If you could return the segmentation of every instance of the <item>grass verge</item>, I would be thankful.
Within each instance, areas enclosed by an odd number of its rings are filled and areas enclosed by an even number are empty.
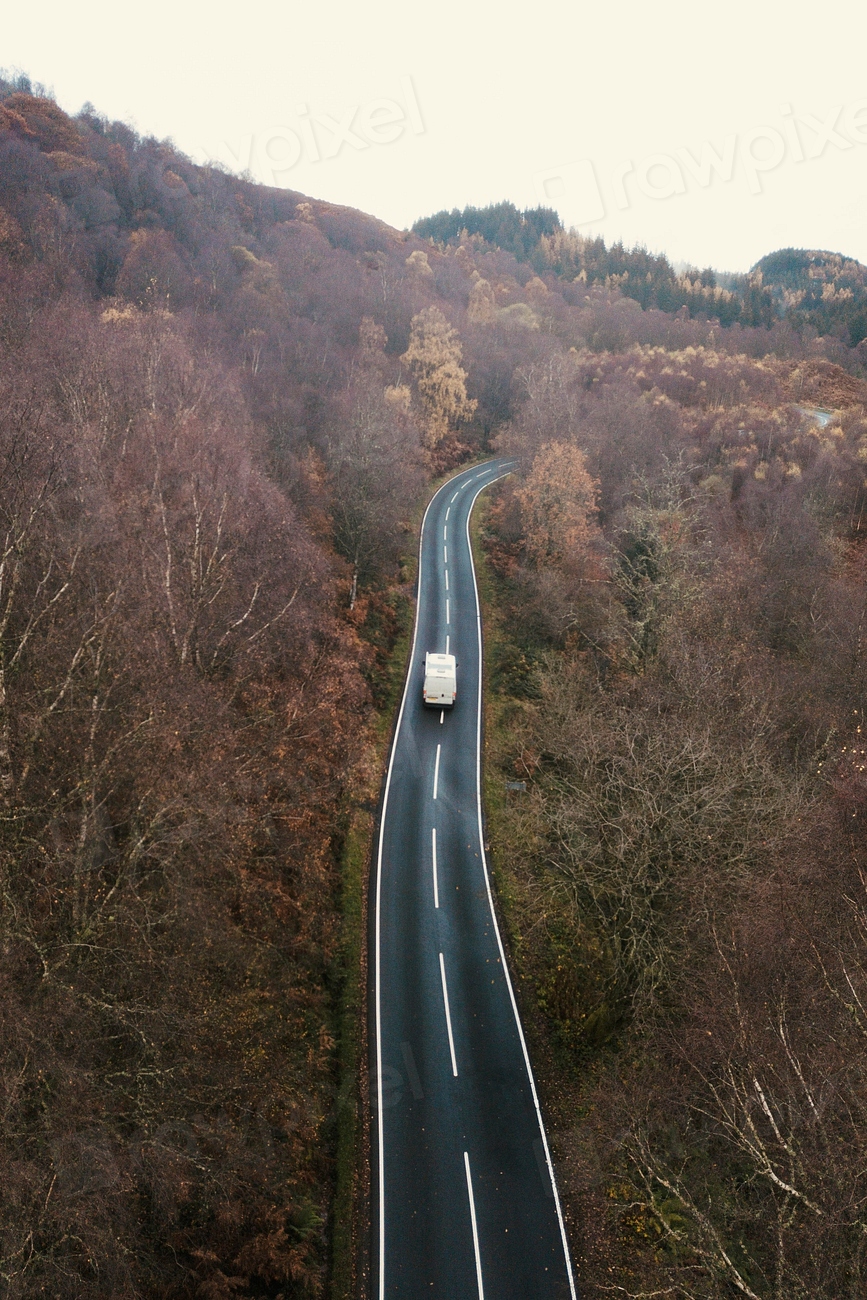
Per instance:
[[[410,584],[390,591],[387,599],[393,608],[396,632],[390,648],[377,665],[376,697],[378,702],[346,802],[340,860],[342,929],[337,974],[339,993],[337,1034],[339,1079],[336,1124],[336,1181],[333,1216],[330,1300],[352,1300],[362,1292],[367,1263],[369,1100],[367,1092],[367,897],[381,778],[391,738],[392,722],[402,690],[414,619],[414,603],[409,594],[414,576],[414,562],[405,563],[402,574]]]

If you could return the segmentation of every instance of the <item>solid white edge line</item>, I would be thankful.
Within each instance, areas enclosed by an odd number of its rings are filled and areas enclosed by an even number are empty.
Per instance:
[[[444,960],[444,956],[441,951],[439,955],[447,1031],[451,1061],[454,1078],[458,1076],[451,1020]]]
[[[484,842],[481,784],[481,744],[483,661],[482,626],[479,597],[470,534],[470,521],[476,501],[481,492],[497,479],[492,479],[478,488],[472,499],[467,515],[466,536],[476,603],[479,666],[478,683],[477,742],[476,773],[478,826],[481,861],[485,879],[489,907],[502,965],[520,1041],[539,1127],[540,1135],[554,1197],[572,1300],[577,1300],[577,1296],[560,1200],[535,1082],[494,906]],[[497,477],[506,477],[505,472]]]
[[[435,768],[433,786],[433,799],[437,800],[438,784],[438,777],[440,761],[441,744],[438,744],[436,753]]]
[[[433,885],[435,908],[439,909],[438,879],[437,866],[436,829],[432,827],[432,867]]]
[[[465,1169],[469,1202],[474,1247],[478,1294],[479,1300],[484,1300],[484,1294],[478,1233],[469,1157],[465,1150],[464,1155]]]

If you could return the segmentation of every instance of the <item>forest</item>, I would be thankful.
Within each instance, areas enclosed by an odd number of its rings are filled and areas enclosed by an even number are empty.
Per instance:
[[[638,346],[620,357],[572,356],[526,373],[527,401],[503,441],[527,463],[526,477],[501,490],[483,531],[502,626],[491,651],[489,737],[499,785],[524,783],[496,815],[494,848],[517,966],[536,990],[532,1034],[556,1117],[554,1142],[585,1294],[855,1298],[865,1287],[864,1088],[867,764],[864,654],[867,429],[864,382],[852,379],[853,405],[823,429],[806,419],[791,395],[822,378],[822,367]]]
[[[867,384],[857,329],[829,324],[798,278],[813,266],[857,302],[859,263],[780,256],[738,289],[705,272],[679,276],[645,251],[592,246],[542,212],[513,219],[504,206],[422,232],[399,232],[362,213],[195,165],[175,149],[86,108],[71,118],[23,77],[0,82],[0,1086],[0,1277],[9,1298],[334,1297],[338,1112],[365,1107],[364,1061],[341,1067],[341,996],[348,980],[342,856],[348,814],[369,776],[388,672],[413,592],[407,560],[430,483],[460,463],[506,450],[521,467],[490,503],[481,526],[489,616],[488,784],[518,777],[527,790],[491,808],[491,836],[505,922],[549,1121],[578,1273],[585,1296],[860,1297],[867,1279],[863,1075],[867,1071],[864,679]]]
[[[682,266],[676,271],[666,256],[638,248],[627,249],[619,242],[607,248],[603,239],[565,230],[555,211],[543,208],[520,211],[511,203],[504,202],[481,209],[470,207],[416,220],[412,230],[442,246],[456,246],[468,236],[475,236],[477,243],[511,251],[518,261],[528,261],[540,276],[554,275],[570,284],[577,277],[587,284],[614,288],[644,306],[675,313],[684,308],[690,316],[712,316],[723,325],[770,325],[785,318],[800,334],[839,337],[847,348],[857,348],[867,337],[867,268],[843,255],[811,250],[783,249],[763,257],[746,275]]]

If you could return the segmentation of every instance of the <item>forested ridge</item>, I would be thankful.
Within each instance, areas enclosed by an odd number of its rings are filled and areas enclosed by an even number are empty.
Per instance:
[[[861,774],[864,481],[867,445],[861,361],[844,338],[767,314],[726,319],[717,285],[699,284],[688,304],[635,300],[613,273],[581,276],[574,237],[543,220],[525,247],[462,233],[438,243],[356,212],[193,164],[175,149],[86,110],[70,118],[38,86],[0,81],[0,874],[2,897],[0,1278],[9,1297],[323,1297],[330,1282],[337,1111],[363,1105],[362,1081],[338,1076],[336,1039],[343,981],[340,857],[348,807],[370,775],[370,725],[408,595],[401,559],[414,546],[411,521],[433,477],[470,458],[505,448],[522,466],[487,520],[489,559],[515,624],[491,685],[507,713],[496,761],[530,785],[507,826],[521,902],[509,919],[554,1097],[571,1230],[588,1294],[633,1285],[634,1269],[693,1295],[729,1295],[720,1241],[757,1295],[856,1295],[861,1275],[860,1062]],[[797,1212],[761,1162],[780,1126],[777,1110],[756,1156],[732,1117],[757,1058],[766,1105],[822,1110],[768,1155]],[[694,1140],[700,1076],[736,1099]],[[720,1167],[728,1200],[707,1227],[708,1172]],[[811,922],[799,931],[779,900],[796,893]],[[604,1098],[574,1092],[590,1061]],[[839,410],[826,428],[802,410],[815,404]],[[826,1256],[815,1253],[810,1213],[822,1220]],[[548,263],[527,255],[548,239]]]
[[[619,242],[607,247],[603,239],[565,230],[556,212],[542,207],[520,211],[512,203],[504,202],[481,209],[473,207],[441,212],[414,222],[413,231],[440,245],[456,245],[466,238],[513,252],[517,260],[529,262],[539,275],[554,275],[568,283],[575,280],[616,289],[645,308],[654,307],[669,312],[685,311],[691,316],[714,316],[723,325],[769,325],[784,317],[797,331],[837,337],[848,347],[855,348],[867,338],[867,268],[852,258],[823,251],[786,249],[765,256],[746,274],[718,273],[712,268],[674,267],[664,254],[652,254],[642,247],[626,248]]]

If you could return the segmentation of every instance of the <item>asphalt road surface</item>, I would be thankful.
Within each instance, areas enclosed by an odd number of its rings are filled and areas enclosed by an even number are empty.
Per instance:
[[[372,903],[372,994],[374,1074],[374,1295],[405,1300],[568,1300],[576,1295],[557,1193],[535,1087],[494,912],[484,851],[480,790],[481,698],[481,622],[468,533],[469,514],[478,493],[509,469],[506,461],[494,461],[459,474],[433,496],[422,526],[417,617],[410,669],[397,725],[385,789]],[[451,712],[422,707],[424,652],[451,652],[457,656],[457,701]]]

